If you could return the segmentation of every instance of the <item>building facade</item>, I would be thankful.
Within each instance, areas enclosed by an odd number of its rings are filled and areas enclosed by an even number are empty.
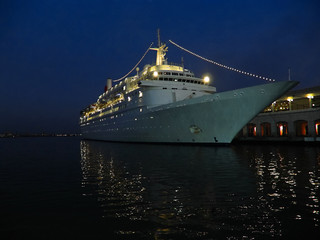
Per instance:
[[[316,142],[320,142],[320,86],[316,87],[292,91],[289,92],[281,98],[274,102],[245,126],[239,133],[237,137],[238,140],[269,141],[295,141]]]

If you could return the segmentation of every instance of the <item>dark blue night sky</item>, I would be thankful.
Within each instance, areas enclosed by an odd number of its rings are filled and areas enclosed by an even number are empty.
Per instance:
[[[204,73],[210,73],[218,91],[222,91],[264,83],[265,81],[249,77],[223,69],[187,54],[169,43],[169,39],[205,57],[229,66],[278,80],[288,80],[288,68],[291,68],[291,79],[301,81],[299,88],[310,87],[320,85],[320,1],[300,0],[238,1],[234,0],[220,1],[211,0],[205,1],[173,1],[89,0],[62,0],[30,1],[5,0],[0,2],[0,22],[1,26],[0,41],[0,79],[1,83],[0,94],[0,132],[65,132],[70,133],[79,132],[78,119],[80,110],[96,100],[103,91],[107,77],[115,79],[123,76],[134,66],[152,42],[157,43],[157,29],[160,28],[162,42],[166,42],[169,48],[168,61],[179,62],[184,58],[185,67],[190,69],[200,76]],[[155,52],[151,51],[139,67],[155,61]]]

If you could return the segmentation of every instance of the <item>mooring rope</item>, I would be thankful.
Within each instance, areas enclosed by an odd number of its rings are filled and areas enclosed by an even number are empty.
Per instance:
[[[239,70],[235,68],[224,65],[209,59],[203,57],[189,50],[184,48],[171,40],[169,40],[169,42],[182,50],[183,50],[199,58],[208,62],[216,65],[223,68],[236,72],[253,77],[261,79],[272,82],[276,81],[273,79],[261,76],[256,74],[250,73],[240,70]]]
[[[151,47],[153,44],[152,42],[149,47],[141,58],[138,62],[127,74],[120,78],[112,81],[114,82],[118,82],[122,80],[127,77],[130,73],[136,69],[136,68],[144,58],[149,51]]]

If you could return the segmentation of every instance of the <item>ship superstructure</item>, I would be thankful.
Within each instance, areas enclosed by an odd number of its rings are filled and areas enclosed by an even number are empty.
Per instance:
[[[112,80],[108,78],[106,90],[96,101],[81,112],[80,121],[82,136],[87,139],[129,142],[193,143],[230,143],[234,137],[243,126],[274,100],[296,85],[297,82],[290,81],[266,84],[227,92],[217,93],[215,87],[209,85],[210,81],[209,77],[198,78],[181,64],[168,63],[165,57],[168,48],[165,44],[161,44],[159,39],[158,48],[148,48],[157,52],[156,63],[152,65],[145,65],[141,72],[137,67],[137,73],[112,86]]]

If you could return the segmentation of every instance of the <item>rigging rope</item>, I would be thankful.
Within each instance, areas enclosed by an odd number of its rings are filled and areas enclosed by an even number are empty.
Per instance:
[[[141,58],[138,62],[127,74],[120,78],[112,81],[114,82],[118,82],[127,77],[130,73],[136,69],[136,68],[144,58],[150,49],[153,44],[152,42],[149,47]]]
[[[227,66],[214,61],[203,57],[186,49],[174,42],[170,40],[169,41],[170,43],[183,50],[199,58],[208,62],[216,65],[223,68],[236,72],[261,79],[272,82],[276,81],[274,80],[276,79],[266,78],[268,77],[263,77],[259,75],[250,73],[243,71],[230,67]]]

